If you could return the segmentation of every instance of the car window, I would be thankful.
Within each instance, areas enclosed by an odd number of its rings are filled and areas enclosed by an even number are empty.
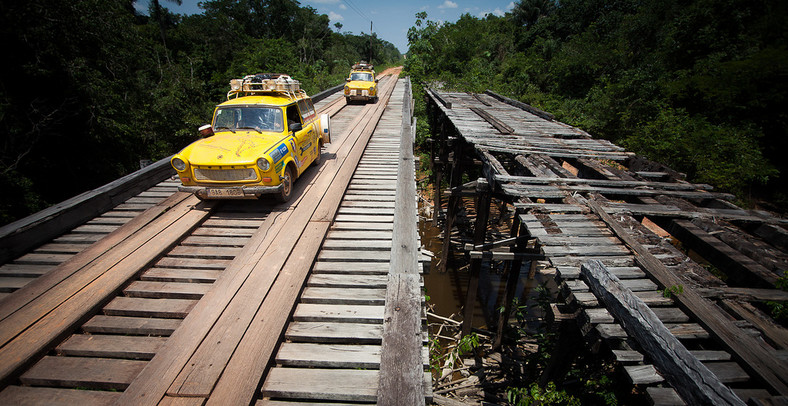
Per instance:
[[[311,119],[314,118],[314,113],[312,109],[311,110],[305,99],[302,99],[298,101],[298,105],[301,115],[303,122],[307,122]]]
[[[274,107],[231,107],[221,107],[217,109],[213,126],[216,131],[220,131],[223,129],[235,130],[240,129],[254,129],[258,131],[265,131],[280,132],[284,130],[283,121],[283,117],[281,109]]]
[[[368,73],[351,73],[351,80],[354,81],[373,81],[372,78],[372,74]]]
[[[287,117],[288,127],[289,129],[289,126],[295,123],[301,123],[301,118],[296,105],[292,104],[287,107],[286,113]]]

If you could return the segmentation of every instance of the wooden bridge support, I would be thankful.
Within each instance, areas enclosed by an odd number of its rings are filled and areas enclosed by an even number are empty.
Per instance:
[[[480,178],[477,182],[477,199],[476,210],[477,212],[474,229],[474,238],[473,243],[475,247],[484,243],[487,232],[487,223],[489,216],[491,199],[491,195],[487,181]],[[482,262],[482,258],[472,258],[470,264],[470,275],[465,304],[462,331],[463,336],[469,334],[471,330],[474,310],[476,302],[479,278]],[[444,249],[446,249],[448,239],[444,239]]]

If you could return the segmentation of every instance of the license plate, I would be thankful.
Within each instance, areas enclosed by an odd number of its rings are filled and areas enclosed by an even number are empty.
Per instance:
[[[243,196],[243,192],[241,188],[207,188],[207,197],[236,197]]]

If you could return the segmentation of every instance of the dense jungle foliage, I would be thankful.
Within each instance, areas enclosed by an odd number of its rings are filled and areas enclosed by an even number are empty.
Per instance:
[[[491,89],[556,114],[559,119],[687,174],[690,181],[712,184],[719,190],[736,193],[744,204],[751,205],[771,200],[772,208],[784,213],[788,210],[788,161],[783,156],[788,144],[788,3],[778,0],[521,0],[503,18],[490,15],[482,19],[464,14],[456,23],[436,23],[422,11],[408,34],[410,48],[404,70],[413,80],[463,91],[481,92]]]
[[[309,94],[341,83],[351,64],[372,55],[372,63],[385,65],[400,61],[401,55],[394,45],[371,35],[333,32],[328,17],[293,0],[210,0],[202,2],[203,14],[184,16],[167,11],[165,2],[136,0],[149,5],[149,15],[140,15],[134,8],[135,0],[33,0],[0,2],[0,28],[6,59],[0,66],[0,226],[138,169],[140,159],[161,159],[179,150],[197,137],[196,127],[209,121],[214,106],[225,99],[230,78],[261,72],[284,72],[299,80]]]

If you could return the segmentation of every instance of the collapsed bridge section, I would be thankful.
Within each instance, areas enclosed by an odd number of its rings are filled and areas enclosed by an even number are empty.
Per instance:
[[[553,306],[555,320],[570,320],[578,326],[558,340],[559,349],[541,382],[561,378],[579,335],[592,348],[605,347],[640,394],[655,404],[739,404],[769,400],[788,395],[788,331],[772,319],[764,302],[788,300],[787,293],[775,287],[788,267],[788,221],[757,210],[744,210],[731,203],[732,195],[713,191],[711,186],[686,182],[684,175],[556,120],[551,114],[489,91],[484,94],[454,93],[425,89],[432,136],[431,161],[435,185],[435,224],[442,220],[444,239],[440,265],[445,266],[454,251],[465,251],[471,257],[469,286],[465,309],[465,332],[469,331],[482,259],[511,260],[505,303],[507,315],[514,295],[521,262],[532,260],[532,271],[551,276],[558,303]],[[488,218],[492,200],[516,210],[510,236],[492,234]],[[452,234],[459,213],[468,204],[476,211],[473,237]],[[448,201],[444,203],[439,184],[448,184]],[[499,321],[499,338],[507,316]]]

